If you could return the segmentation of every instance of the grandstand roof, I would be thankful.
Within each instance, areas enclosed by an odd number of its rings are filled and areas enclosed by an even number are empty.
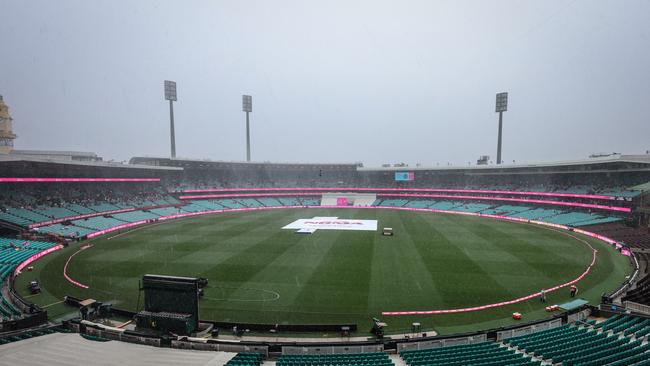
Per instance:
[[[146,166],[207,167],[262,167],[271,168],[276,167],[281,168],[320,167],[346,169],[355,169],[361,172],[368,172],[421,171],[460,172],[468,174],[528,174],[537,173],[542,174],[576,172],[605,172],[614,170],[619,172],[628,171],[637,171],[650,170],[650,155],[623,155],[617,154],[613,155],[576,160],[519,164],[486,165],[464,166],[415,166],[365,167],[360,163],[306,163],[219,161],[204,159],[172,159],[165,157],[134,157],[129,161],[133,164],[138,164]]]
[[[650,170],[650,155],[620,155],[615,155],[576,160],[519,164],[485,165],[465,166],[443,166],[429,167],[421,166],[413,167],[409,166],[373,167],[359,167],[358,171],[437,171],[474,171],[477,173],[483,172],[506,173],[517,173],[517,171],[521,171],[529,173],[536,168],[544,170],[539,173],[545,173],[575,171],[585,171],[594,172],[610,170],[615,167],[617,171],[632,170],[632,171],[643,170]]]
[[[18,150],[14,149],[11,153],[13,155],[43,155],[58,156],[83,157],[87,157],[98,158],[97,154],[93,152],[68,151],[41,150]]]
[[[314,167],[337,167],[356,168],[363,165],[360,163],[315,163],[293,162],[256,162],[234,161],[224,161],[205,159],[196,159],[176,158],[172,159],[167,157],[132,157],[129,163],[159,166],[182,166],[185,164],[191,164],[195,166],[202,164],[208,164],[212,166],[224,165],[233,166],[238,166],[238,165],[251,167],[258,166],[299,167],[303,167],[307,166]]]
[[[0,155],[0,164],[6,164],[12,162],[26,162],[52,164],[61,164],[82,167],[112,168],[131,169],[141,169],[167,171],[181,171],[184,169],[178,167],[158,166],[135,164],[127,164],[111,162],[97,161],[64,160],[60,159],[41,157],[30,155],[19,155],[12,154],[8,155]]]

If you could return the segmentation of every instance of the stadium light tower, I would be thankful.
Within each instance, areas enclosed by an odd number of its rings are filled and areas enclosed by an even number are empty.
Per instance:
[[[497,148],[497,165],[502,163],[501,157],[502,145],[502,116],[504,111],[507,111],[508,94],[507,92],[504,92],[496,94],[496,105],[495,112],[499,113],[498,141]]]
[[[249,117],[249,113],[252,112],[252,97],[249,95],[242,95],[242,109],[246,114],[246,161],[250,163],[250,132]]]
[[[174,121],[173,106],[173,102],[177,101],[176,82],[167,80],[164,81],[164,86],[165,100],[169,100],[170,114],[170,129],[171,151],[171,158],[176,158],[175,137]]]

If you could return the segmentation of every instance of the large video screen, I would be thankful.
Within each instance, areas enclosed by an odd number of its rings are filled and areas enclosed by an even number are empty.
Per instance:
[[[414,172],[395,172],[395,181],[413,181],[414,179]]]

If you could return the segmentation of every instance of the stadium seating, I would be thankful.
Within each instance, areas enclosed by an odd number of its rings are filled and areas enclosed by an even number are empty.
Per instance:
[[[650,274],[647,274],[638,281],[635,288],[628,291],[622,299],[624,301],[630,301],[650,306]]]
[[[108,229],[112,227],[121,225],[125,224],[125,221],[121,221],[114,218],[101,216],[93,217],[71,221],[73,225],[91,229],[102,230]]]
[[[407,364],[411,366],[441,366],[445,365],[452,366],[479,365],[540,365],[541,361],[533,361],[531,356],[527,356],[493,342],[484,342],[482,343],[421,350],[410,350],[401,352],[400,355]]]
[[[650,236],[646,230],[641,228],[636,228],[624,225],[625,224],[613,222],[615,223],[598,224],[587,226],[585,229],[613,239],[625,244],[626,245],[635,248],[650,249]]]
[[[429,208],[439,210],[450,210],[454,208],[455,207],[460,205],[461,204],[457,202],[443,201],[439,201],[434,204],[430,205]]]
[[[403,199],[384,199],[382,203],[381,202],[381,206],[394,207],[401,207],[405,205],[405,204],[409,202],[409,200]]]
[[[584,221],[577,223],[571,225],[575,226],[579,226],[579,227],[591,225],[601,224],[621,221],[623,220],[619,217],[598,217],[600,218],[595,218],[590,220]]]
[[[492,206],[492,205],[488,204],[468,203],[456,207],[452,209],[455,211],[464,212],[470,212],[474,213],[482,211]]]
[[[650,319],[624,315],[616,315],[606,320],[598,323],[593,321],[574,325],[566,325],[522,336],[514,337],[504,340],[505,344],[527,354],[532,354],[554,364],[561,363],[565,365],[606,365],[624,360],[633,363],[650,358],[650,344],[645,343],[642,338],[650,331]],[[624,366],[632,363],[616,363]]]
[[[7,212],[0,212],[0,220],[4,221],[21,226],[26,226],[33,223],[34,222],[25,218],[13,215]]]
[[[246,198],[242,199],[238,199],[238,202],[245,206],[250,208],[259,207],[263,206],[263,204],[255,199],[249,198]]]
[[[558,215],[561,211],[546,209],[539,208],[535,209],[516,213],[509,216],[532,220],[540,220],[544,218],[553,216]]]
[[[282,203],[276,199],[275,198],[267,197],[261,197],[263,198],[258,198],[257,201],[258,201],[265,206],[269,207],[273,207],[282,206]]]
[[[77,226],[71,225],[55,224],[44,226],[34,229],[41,233],[48,233],[71,238],[80,238],[85,236],[96,231],[97,230]]]
[[[76,212],[76,214],[82,215],[87,214],[92,214],[96,212],[87,207],[83,206],[79,204],[69,204],[65,206],[67,207],[66,208],[71,211]]]
[[[244,208],[244,205],[234,200],[230,199],[222,199],[220,200],[214,201],[225,208],[223,209]]]
[[[289,355],[283,354],[276,363],[276,366],[357,366],[385,366],[394,365],[386,353],[357,353],[335,354],[303,355]]]
[[[210,210],[207,207],[194,201],[191,201],[191,202],[185,205],[181,208],[184,213],[189,213],[206,211]]]
[[[101,203],[88,206],[91,209],[96,212],[104,212],[117,210],[121,209],[121,208],[115,205],[107,203]]]
[[[303,206],[317,206],[321,204],[319,198],[309,197],[301,197],[303,198],[299,198],[299,200]]]
[[[74,219],[81,215],[100,216],[108,211],[123,210],[137,210],[138,208],[177,205],[181,203],[178,199],[170,196],[159,185],[126,183],[94,184],[79,184],[67,183],[63,185],[54,183],[48,184],[11,186],[6,189],[0,190],[0,221],[23,227],[36,225],[55,220],[60,223],[67,219]],[[134,218],[147,219],[148,215],[140,213],[121,215],[117,218],[126,222],[140,221]],[[52,226],[42,230],[42,232],[59,233],[66,230],[64,226]],[[155,213],[153,217],[160,217]]]
[[[609,196],[620,197],[627,197],[632,198],[637,196],[641,194],[641,191],[635,190],[627,190],[623,188],[617,188],[613,189],[607,189],[598,193]]]
[[[96,231],[103,230],[126,223],[148,220],[154,220],[160,217],[186,212],[200,212],[226,209],[306,205],[320,205],[319,199],[314,197],[302,197],[268,197],[183,201],[181,208],[167,206],[181,202],[171,197],[165,197],[153,200],[141,199],[133,199],[129,202],[101,203],[85,206],[78,204],[69,204],[64,207],[41,207],[37,210],[19,209],[12,209],[7,212],[0,212],[0,219],[17,225],[26,226],[40,221],[68,217],[72,215],[94,213],[98,215],[90,218],[73,220],[72,225],[54,224],[39,228],[39,232],[56,234],[67,237],[82,237]],[[426,208],[462,212],[501,215],[573,226],[582,226],[617,221],[621,218],[577,212],[509,205],[501,205],[461,201],[442,201],[411,199],[376,199],[372,206],[389,207]],[[102,217],[100,213],[125,208],[143,207],[144,206],[164,206],[150,209],[148,211],[138,210],[112,214],[112,217]]]
[[[427,208],[431,205],[435,203],[435,201],[427,200],[412,200],[407,203],[404,207],[417,208]]]
[[[556,215],[552,217],[545,218],[544,221],[557,224],[566,225],[573,225],[571,224],[602,218],[599,216],[585,213],[577,212],[571,212],[567,213],[561,213]]]
[[[281,197],[277,199],[279,200],[282,205],[287,206],[293,206],[300,205],[300,203],[298,199],[297,198],[289,197]]]
[[[499,215],[508,216],[515,213],[519,213],[527,211],[532,209],[532,207],[526,206],[517,206],[507,205],[503,205],[495,208],[494,207],[495,213]]]
[[[426,208],[451,211],[487,214],[516,217],[527,219],[536,220],[565,225],[576,226],[590,225],[595,223],[619,221],[621,219],[617,217],[605,217],[593,214],[578,212],[567,212],[558,210],[540,209],[542,208],[534,209],[528,206],[518,206],[504,205],[496,206],[492,204],[482,203],[463,202],[420,200],[386,199],[377,199],[372,205],[378,207],[395,207]]]
[[[257,366],[263,363],[263,355],[259,353],[249,352],[239,352],[231,359],[225,364],[228,366]]]
[[[0,248],[10,248],[12,244],[19,247],[26,249],[38,249],[40,250],[47,249],[53,246],[53,243],[48,242],[36,241],[28,241],[20,239],[0,238]]]
[[[34,211],[42,215],[57,219],[57,218],[61,218],[70,217],[78,215],[77,213],[66,208],[62,207],[48,207],[44,206],[37,209],[34,209]]]
[[[148,211],[159,216],[168,216],[178,214],[180,209],[176,207],[163,207],[161,208],[157,208],[151,209]]]
[[[197,201],[191,201],[191,203],[198,206],[204,208],[200,211],[213,210],[221,210],[230,208],[228,207],[227,207],[217,200],[218,201],[195,200]],[[181,207],[184,209],[185,207],[186,206]]]
[[[27,220],[32,223],[51,220],[51,218],[30,210],[22,208],[8,208],[6,212],[14,216],[20,217]]]
[[[14,342],[31,338],[45,335],[55,333],[56,331],[50,328],[42,328],[44,329],[33,330],[20,333],[15,335],[3,336],[0,337],[0,345],[2,345]]]
[[[50,248],[56,245],[55,243],[36,241],[26,241],[21,239],[9,238],[0,238],[0,283],[3,283],[19,264],[34,255],[42,251]],[[0,317],[1,321],[19,318],[22,314],[8,299],[0,294]]]
[[[121,213],[113,214],[112,217],[119,220],[127,222],[133,222],[145,220],[150,220],[155,219],[161,217],[153,213],[138,210],[136,211],[132,211]]]

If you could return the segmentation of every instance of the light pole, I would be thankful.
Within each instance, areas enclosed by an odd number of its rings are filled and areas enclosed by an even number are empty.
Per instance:
[[[173,101],[177,101],[176,82],[167,80],[165,80],[164,85],[165,99],[169,100],[170,116],[170,129],[171,151],[171,157],[172,159],[176,157],[175,138],[174,120],[173,107]]]
[[[252,112],[252,97],[249,95],[242,95],[242,109],[246,114],[246,161],[250,163],[250,132],[249,113]]]
[[[502,116],[504,111],[507,111],[508,94],[507,92],[504,92],[496,94],[496,106],[495,111],[499,113],[498,141],[497,148],[497,165],[502,163],[501,157],[502,145]]]

